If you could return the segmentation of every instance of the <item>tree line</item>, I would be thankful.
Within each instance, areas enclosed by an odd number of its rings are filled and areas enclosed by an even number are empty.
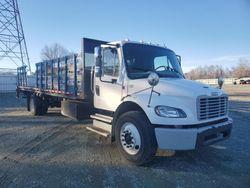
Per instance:
[[[231,69],[227,68],[222,67],[224,66],[218,65],[212,65],[206,66],[208,65],[202,66],[200,66],[191,70],[187,73],[185,75],[187,79],[195,80],[198,79],[210,79],[222,77],[225,78],[235,78],[250,77],[250,64],[249,60],[245,59],[246,58],[241,58],[236,66],[232,67]]]

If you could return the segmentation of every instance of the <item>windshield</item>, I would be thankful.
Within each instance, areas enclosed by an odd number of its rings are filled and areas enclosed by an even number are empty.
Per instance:
[[[141,44],[128,43],[123,45],[123,50],[125,63],[127,68],[128,76],[130,79],[144,78],[148,77],[150,71],[154,71],[157,72],[160,77],[183,78],[184,78],[182,70],[179,64],[175,54],[174,52],[168,49],[160,47]]]

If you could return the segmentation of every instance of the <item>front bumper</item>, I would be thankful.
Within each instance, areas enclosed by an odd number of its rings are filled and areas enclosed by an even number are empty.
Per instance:
[[[230,136],[232,127],[232,122],[233,122],[231,118],[227,118],[229,119],[227,121],[199,128],[162,128],[164,127],[159,128],[155,128],[155,133],[159,149],[185,150],[191,150],[205,145],[209,145],[222,140],[226,139]]]

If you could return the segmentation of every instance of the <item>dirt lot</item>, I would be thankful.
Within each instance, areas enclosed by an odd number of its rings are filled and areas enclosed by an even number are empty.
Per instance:
[[[230,115],[234,121],[234,125],[232,135],[230,139],[214,145],[193,151],[184,151],[180,152],[168,151],[158,151],[156,158],[149,165],[142,167],[138,167],[131,165],[121,156],[116,148],[115,144],[111,144],[104,138],[86,130],[85,125],[90,124],[90,121],[77,122],[65,117],[61,116],[59,109],[50,110],[46,116],[38,117],[31,116],[25,109],[25,102],[22,100],[16,100],[14,94],[0,94],[0,187],[203,187],[250,187],[250,135],[250,86],[236,86],[224,87],[224,89],[230,93]]]

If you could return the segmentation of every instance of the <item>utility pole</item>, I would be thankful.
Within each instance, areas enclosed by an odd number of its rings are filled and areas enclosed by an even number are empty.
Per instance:
[[[18,7],[17,0],[0,0],[0,62],[1,60],[0,65],[4,62],[6,64],[11,62],[15,64],[17,67],[20,66],[27,66],[29,72],[30,71],[31,71],[27,47],[24,34],[20,15]]]

